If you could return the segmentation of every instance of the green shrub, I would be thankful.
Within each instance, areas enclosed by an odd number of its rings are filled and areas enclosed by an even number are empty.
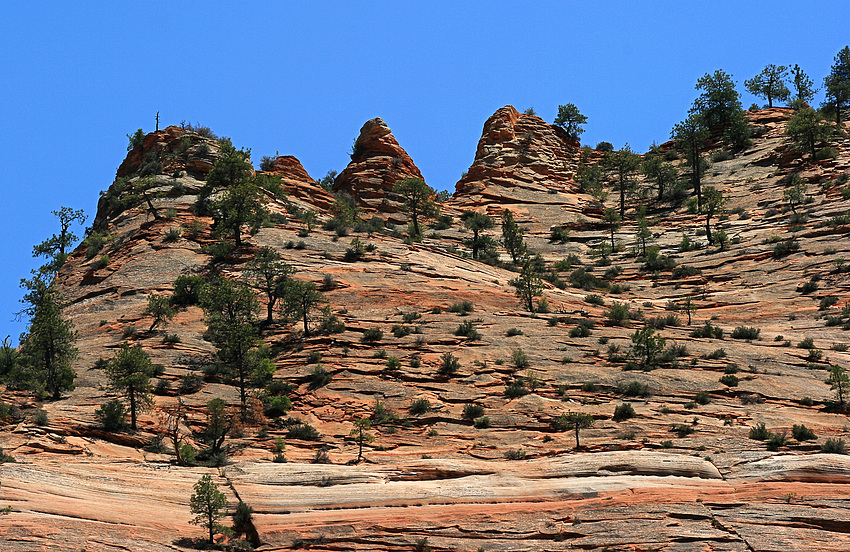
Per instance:
[[[520,378],[514,378],[506,387],[504,391],[505,396],[512,398],[520,397],[529,394],[530,391],[526,388],[524,381]]]
[[[672,270],[671,277],[673,279],[681,279],[687,277],[697,275],[702,273],[701,269],[688,265],[683,265]]]
[[[509,449],[504,453],[504,457],[508,460],[521,460],[525,459],[527,454],[524,450],[520,448],[521,449]]]
[[[813,340],[811,337],[806,337],[797,344],[798,349],[799,348],[806,349],[814,349],[814,345]]]
[[[328,384],[332,378],[332,374],[325,370],[321,365],[316,365],[309,375],[309,383],[308,387],[311,391],[322,387]]]
[[[596,294],[592,294],[585,296],[584,300],[588,303],[599,306],[604,306],[604,299],[600,295]]]
[[[736,387],[739,382],[739,378],[732,374],[725,374],[719,379],[720,383],[730,387]]]
[[[123,403],[118,399],[112,399],[95,410],[95,416],[102,427],[107,431],[118,431],[123,430],[126,426],[125,418],[126,414],[126,409]]]
[[[580,267],[572,272],[569,277],[569,281],[573,287],[580,288],[589,291],[595,288],[607,288],[608,284],[605,282],[598,279],[584,268]]]
[[[677,434],[678,437],[681,438],[685,437],[694,433],[694,429],[691,425],[682,423],[680,424],[676,424],[671,427],[671,431]]]
[[[318,351],[312,351],[308,353],[307,362],[310,364],[321,362],[320,361],[322,357],[321,353]]]
[[[803,442],[809,440],[813,440],[817,438],[815,434],[812,430],[801,424],[799,425],[796,424],[792,426],[792,437],[799,442]]]
[[[397,338],[402,338],[410,334],[411,330],[409,327],[400,325],[392,325],[392,331],[393,335]]]
[[[680,318],[674,314],[669,314],[667,315],[663,315],[651,318],[646,321],[647,326],[651,328],[660,330],[668,326],[677,327],[681,325]]]
[[[769,436],[766,443],[767,449],[770,451],[777,451],[781,447],[787,445],[787,437],[785,432],[780,433],[774,433]]]
[[[765,441],[773,434],[767,430],[764,423],[760,423],[755,426],[751,426],[749,433],[749,438],[755,440]]]
[[[708,391],[699,391],[695,396],[694,401],[701,405],[705,405],[709,404],[711,400]]]
[[[170,303],[175,306],[184,307],[198,305],[200,301],[200,296],[202,288],[205,284],[205,279],[199,276],[182,275],[177,277],[173,285],[173,293],[170,299]]]
[[[278,418],[288,412],[291,408],[291,401],[288,396],[273,396],[267,397],[264,406],[264,414],[270,418]]]
[[[192,394],[200,390],[203,384],[203,377],[199,374],[195,372],[189,372],[182,377],[179,389],[179,393],[182,395]]]
[[[391,356],[386,360],[385,365],[386,369],[392,371],[401,369],[401,362],[396,356]]]
[[[824,311],[838,303],[839,297],[830,295],[821,298],[819,305],[819,311]]]
[[[690,337],[701,338],[709,338],[722,339],[723,335],[723,331],[720,327],[712,325],[710,321],[706,321],[703,327],[697,328],[690,333]]]
[[[650,397],[650,391],[648,385],[637,381],[633,381],[626,384],[619,384],[617,388],[618,393],[627,397]]]
[[[484,409],[482,406],[470,403],[469,403],[464,406],[462,415],[463,419],[469,420],[473,420],[480,417],[484,415]]]
[[[474,307],[472,302],[468,301],[461,301],[463,302],[458,302],[451,305],[448,310],[450,312],[460,314],[461,316],[465,316],[474,311]]]
[[[606,325],[615,326],[630,326],[630,318],[631,312],[628,304],[624,303],[620,303],[615,301],[605,313],[606,319]]]
[[[724,348],[719,348],[710,353],[704,354],[703,358],[711,360],[715,360],[726,357],[726,352]]]
[[[487,416],[482,416],[475,419],[474,422],[474,427],[477,429],[485,429],[490,427],[490,418]]]
[[[426,398],[418,398],[413,400],[409,408],[410,415],[420,415],[428,412],[432,410],[431,402]]]
[[[467,320],[459,325],[455,332],[455,335],[460,336],[466,337],[470,340],[476,340],[480,339],[480,335],[474,328],[473,322],[471,320]]]
[[[441,357],[441,362],[437,373],[442,376],[451,376],[455,374],[460,367],[459,360],[450,352],[445,352]]]
[[[511,358],[513,366],[516,371],[524,370],[530,367],[531,364],[528,355],[520,348],[518,348],[512,352]]]
[[[511,337],[519,335],[523,335],[523,331],[516,328],[511,328],[507,330],[506,335],[507,337]]]
[[[290,426],[287,432],[287,438],[292,439],[297,439],[311,441],[319,440],[320,436],[319,432],[312,426],[304,422],[299,422]]]
[[[734,339],[755,340],[759,339],[760,329],[755,327],[738,326],[731,332],[730,337]]]
[[[380,341],[383,337],[383,333],[380,329],[376,328],[370,328],[364,332],[363,336],[361,339],[362,342],[367,343],[374,343]]]
[[[578,325],[570,330],[569,335],[572,338],[581,338],[590,337],[591,333],[590,329],[583,325]]]
[[[821,448],[821,452],[825,453],[842,454],[847,454],[845,443],[843,439],[838,439],[828,438],[823,444]]]
[[[624,420],[632,418],[636,415],[635,411],[630,403],[622,403],[616,407],[613,416],[613,420],[618,422]]]
[[[800,250],[800,245],[796,238],[791,238],[791,239],[779,242],[775,244],[772,255],[774,259],[778,259],[796,252]]]

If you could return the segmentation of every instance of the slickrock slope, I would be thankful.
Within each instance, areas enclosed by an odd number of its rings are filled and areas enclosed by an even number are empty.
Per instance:
[[[839,157],[814,163],[792,150],[783,134],[788,110],[766,110],[749,116],[755,135],[753,146],[711,166],[704,182],[724,191],[727,210],[712,223],[731,238],[724,248],[705,245],[704,217],[687,213],[687,207],[648,205],[652,242],[671,261],[649,268],[636,251],[633,209],[615,235],[619,249],[603,262],[592,248],[610,235],[585,197],[575,193],[569,170],[508,154],[528,127],[551,159],[575,160],[576,149],[540,120],[504,107],[487,123],[477,159],[480,180],[468,180],[447,206],[495,213],[514,208],[532,250],[546,262],[544,294],[552,313],[525,312],[509,283],[516,271],[473,261],[460,242],[470,235],[458,226],[428,233],[422,243],[407,244],[397,232],[363,232],[342,239],[331,231],[307,228],[293,216],[280,216],[219,262],[204,251],[212,221],[191,213],[196,191],[204,184],[192,173],[156,176],[154,205],[169,216],[155,219],[143,203],[100,218],[110,239],[90,259],[81,247],[68,260],[58,279],[78,332],[77,390],[43,406],[50,419],[45,427],[32,423],[35,404],[22,393],[11,394],[26,415],[0,429],[0,445],[19,462],[0,465],[0,504],[15,508],[0,524],[3,550],[187,550],[204,532],[188,524],[190,487],[204,473],[212,473],[233,506],[239,498],[253,506],[262,550],[561,550],[769,551],[850,549],[850,456],[819,453],[827,439],[848,439],[848,413],[831,404],[836,395],[825,382],[830,363],[850,368],[847,299],[850,295],[848,233],[850,140],[834,139]],[[238,404],[236,388],[213,376],[198,389],[180,389],[187,374],[202,373],[214,354],[199,307],[182,309],[164,329],[148,330],[152,320],[143,314],[149,293],[170,294],[177,275],[219,272],[236,279],[260,247],[272,247],[298,271],[293,277],[315,282],[346,329],[338,334],[303,336],[298,325],[279,320],[262,331],[277,369],[274,379],[291,384],[292,411],[239,426],[228,439],[231,464],[220,468],[178,467],[169,451],[148,446],[162,430],[161,415],[180,398],[189,408],[185,431],[202,448],[206,404],[214,396]],[[138,433],[109,434],[96,426],[93,410],[112,396],[94,362],[111,356],[124,340],[140,344],[162,368],[153,409],[142,414]],[[279,215],[310,207],[327,220],[327,202],[294,158],[279,158],[273,173],[283,176],[289,198],[267,194],[268,209]],[[627,369],[633,333],[650,323],[678,356],[649,371]],[[807,180],[810,201],[790,212],[782,194],[792,170]],[[568,412],[588,413],[595,423],[580,432],[580,447],[557,419]],[[351,430],[362,417],[371,417],[375,442],[365,445],[361,464]],[[748,435],[760,424],[788,438],[773,451]],[[288,435],[296,418],[318,429],[318,441]],[[615,303],[628,305],[633,319],[616,326],[606,314]],[[547,240],[550,225],[568,223],[572,233],[565,243]],[[345,257],[353,237],[372,245],[357,262]],[[323,386],[310,385],[317,358],[333,378]],[[272,463],[276,437],[285,438],[287,463]],[[800,423],[814,431],[816,439],[798,442],[790,433]],[[448,353],[460,363],[452,377],[438,374]],[[693,336],[706,322],[723,330],[723,337]],[[755,340],[730,337],[739,325],[759,330]],[[583,289],[578,267],[605,283]],[[629,403],[635,416],[614,420],[616,407]],[[482,407],[476,422],[463,416],[468,403]],[[694,308],[691,323],[682,308],[688,298]],[[382,330],[377,341],[363,340],[368,330]],[[513,360],[518,348],[527,355],[527,365]],[[518,380],[525,394],[505,391]],[[682,249],[683,234],[699,247]],[[467,300],[471,313],[450,308]],[[810,337],[814,350],[797,347]],[[176,241],[167,231],[184,228]]]
[[[352,159],[348,166],[336,177],[333,188],[334,192],[347,194],[354,198],[360,206],[371,212],[378,212],[392,215],[389,219],[396,222],[407,221],[406,213],[399,212],[398,197],[391,193],[396,181],[407,178],[422,178],[421,172],[407,153],[400,145],[385,122],[380,118],[375,118],[365,122],[353,147]]]
[[[311,207],[318,207],[325,211],[333,204],[334,199],[333,195],[321,187],[309,175],[296,157],[290,155],[286,156],[278,156],[274,161],[272,169],[267,174],[281,177],[285,190],[291,199],[296,199]]]

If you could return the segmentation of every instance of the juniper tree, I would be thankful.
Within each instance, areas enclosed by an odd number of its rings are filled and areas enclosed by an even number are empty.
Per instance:
[[[664,348],[665,341],[660,335],[656,335],[654,329],[648,326],[644,326],[636,331],[631,337],[632,342],[631,353],[638,361],[639,365],[642,369],[647,370],[654,368],[656,360],[658,356]]]
[[[150,379],[155,372],[155,368],[148,355],[139,344],[133,345],[125,342],[113,358],[106,362],[104,370],[108,378],[112,389],[127,398],[130,406],[131,428],[134,432],[137,428],[137,412],[144,410],[152,404],[152,388]]]
[[[658,192],[656,197],[659,201],[663,198],[664,190],[675,183],[677,176],[677,170],[671,163],[665,162],[661,154],[655,152],[651,152],[646,155],[641,168],[642,172],[645,176],[656,184]]]
[[[608,226],[611,238],[611,251],[615,251],[615,243],[614,238],[616,230],[620,228],[622,219],[621,216],[616,209],[609,207],[603,213],[603,220]]]
[[[610,152],[603,159],[603,165],[614,172],[614,176],[618,186],[620,199],[619,201],[620,217],[625,219],[625,197],[630,191],[633,185],[631,175],[639,168],[641,161],[641,157],[631,151],[630,145],[626,144],[621,150]]]
[[[518,277],[509,281],[509,284],[514,287],[516,296],[521,299],[529,312],[535,312],[534,303],[534,298],[542,295],[543,285],[541,278],[537,274],[531,260],[526,260]]]
[[[33,257],[46,257],[48,261],[40,270],[46,274],[55,274],[65,262],[71,247],[78,238],[70,229],[73,224],[84,224],[87,217],[82,210],[74,210],[68,207],[62,207],[57,211],[51,211],[59,220],[60,231],[41,243],[33,247]]]
[[[648,222],[646,217],[638,217],[637,228],[635,235],[635,239],[641,256],[646,256],[647,243],[653,238],[652,233],[649,228]]]
[[[814,83],[808,76],[796,63],[790,70],[791,74],[791,83],[794,89],[794,98],[792,106],[799,108],[802,104],[807,103],[813,99],[818,89],[814,88]]]
[[[802,205],[805,201],[807,190],[807,185],[804,179],[798,173],[794,173],[790,182],[790,186],[783,191],[783,199],[787,202],[793,213],[796,213],[796,205]]]
[[[744,84],[748,91],[756,96],[767,100],[769,109],[773,107],[773,100],[782,101],[788,101],[790,93],[786,85],[786,75],[788,68],[782,64],[778,66],[769,64],[757,75],[752,78],[745,81]]]
[[[576,448],[580,448],[579,435],[581,430],[592,426],[594,422],[593,416],[587,413],[577,412],[570,412],[561,415],[557,420],[555,425],[566,430],[573,430],[575,434],[576,444]]]
[[[246,413],[247,397],[247,389],[253,378],[267,374],[274,369],[267,357],[267,350],[263,348],[256,348],[259,338],[256,323],[257,300],[251,291],[245,284],[227,279],[219,276],[206,285],[202,290],[201,305],[204,310],[210,338],[216,349],[217,356],[227,376],[236,381],[240,391],[240,400],[243,417]]]
[[[826,93],[826,99],[823,105],[826,111],[834,113],[837,126],[841,127],[841,116],[842,112],[850,103],[850,47],[845,46],[835,57],[830,74],[824,78],[824,85]]]
[[[671,138],[676,141],[676,148],[685,154],[689,166],[691,170],[691,182],[698,201],[698,209],[701,210],[702,206],[701,177],[705,170],[705,162],[702,156],[704,142],[708,139],[708,130],[701,117],[692,113],[683,121],[675,125],[671,133]]]
[[[368,432],[371,428],[371,420],[367,416],[356,421],[353,428],[351,430],[349,435],[355,438],[358,445],[358,456],[355,462],[360,462],[362,458],[363,447],[364,443],[368,443],[374,441],[374,436]]]
[[[699,78],[695,88],[703,91],[694,102],[691,113],[700,117],[706,128],[712,130],[725,129],[730,123],[734,114],[741,111],[741,105],[737,91],[730,75],[721,70],[717,70],[712,74],[706,73],[703,77]]]
[[[77,350],[73,345],[76,335],[71,321],[63,317],[62,312],[64,305],[61,297],[54,287],[50,285],[43,274],[34,274],[30,280],[21,280],[21,285],[28,290],[22,301],[27,305],[19,314],[26,315],[30,318],[27,330],[21,337],[20,361],[17,373],[14,377],[21,386],[35,391],[39,395],[45,391],[55,400],[60,399],[63,391],[75,389],[73,382],[76,376],[70,364],[76,358]]]
[[[305,336],[309,335],[309,330],[308,321],[310,313],[321,304],[328,301],[321,292],[317,291],[315,283],[299,280],[291,279],[286,282],[283,297],[282,310],[286,316],[292,317],[303,321],[304,333]]]
[[[572,140],[578,140],[580,134],[585,131],[581,126],[587,123],[587,117],[581,114],[577,107],[571,103],[564,105],[559,105],[558,114],[554,122],[554,124],[564,129]]]
[[[485,214],[472,211],[466,211],[461,214],[461,219],[466,227],[474,233],[471,239],[464,240],[464,244],[472,250],[473,259],[478,260],[480,251],[492,249],[495,244],[494,240],[489,236],[480,234],[485,230],[492,229],[495,225],[494,221]]]
[[[249,261],[246,267],[245,272],[253,286],[266,296],[267,304],[267,311],[266,324],[272,324],[275,304],[284,295],[286,283],[295,271],[293,267],[282,261],[280,256],[274,249],[263,246],[253,260]]]
[[[412,239],[419,239],[421,236],[421,231],[419,223],[420,216],[427,217],[433,216],[436,212],[436,204],[430,199],[434,194],[434,190],[430,187],[420,178],[408,178],[397,181],[392,191],[404,197],[404,206],[411,216],[412,226]]]
[[[724,199],[721,191],[711,186],[706,186],[704,189],[704,194],[703,211],[706,217],[706,232],[709,245],[714,245],[714,240],[711,231],[710,223],[711,217],[723,210]]]
[[[214,544],[214,534],[226,529],[216,522],[226,515],[224,510],[227,506],[227,498],[220,490],[209,474],[205,474],[195,484],[193,488],[194,492],[190,498],[190,508],[195,517],[191,520],[192,524],[208,529],[210,546]]]
[[[817,144],[829,137],[832,131],[831,125],[821,120],[819,116],[815,110],[810,108],[802,108],[797,110],[788,122],[786,128],[786,133],[798,149],[809,152],[813,161],[815,160]]]
[[[830,375],[826,382],[826,383],[830,384],[832,390],[836,391],[836,396],[840,405],[844,405],[846,394],[850,388],[850,378],[846,372],[845,369],[838,365],[833,364],[830,368]]]
[[[502,231],[502,243],[510,256],[514,265],[518,265],[519,261],[527,255],[528,250],[523,238],[524,232],[519,226],[514,219],[512,211],[508,209],[504,209],[502,213],[502,221],[501,225]]]
[[[149,328],[149,332],[153,331],[155,327],[174,317],[176,313],[175,309],[171,306],[170,298],[163,295],[151,293],[148,297],[148,303],[144,315],[152,317],[152,322]]]

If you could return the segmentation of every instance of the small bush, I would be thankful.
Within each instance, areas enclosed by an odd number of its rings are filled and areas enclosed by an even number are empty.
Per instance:
[[[383,337],[383,333],[380,329],[376,328],[370,328],[364,332],[363,336],[361,339],[362,342],[367,343],[374,343],[380,341]]]
[[[719,379],[720,383],[730,387],[734,387],[738,386],[739,381],[738,377],[732,374],[725,374]]]
[[[182,275],[177,277],[173,285],[173,293],[170,299],[170,303],[175,306],[181,307],[185,307],[199,304],[200,299],[201,289],[205,283],[205,279],[199,276]]]
[[[309,378],[309,383],[308,387],[311,391],[322,387],[328,384],[332,378],[332,374],[325,370],[321,365],[317,365],[310,373]]]
[[[411,330],[409,327],[400,325],[393,325],[392,330],[394,337],[398,338],[402,338],[410,334]]]
[[[467,320],[459,325],[455,332],[455,335],[460,336],[466,337],[471,340],[475,340],[480,339],[480,335],[474,328],[473,322],[471,320]]]
[[[826,296],[821,299],[819,305],[819,311],[824,311],[838,303],[839,299],[837,296]]]
[[[584,300],[588,303],[599,306],[604,306],[604,299],[600,295],[596,294],[592,294],[585,296]]]
[[[270,418],[278,418],[288,412],[291,408],[291,401],[288,396],[275,396],[267,397],[264,406],[264,414]]]
[[[690,337],[701,338],[709,338],[722,339],[723,335],[723,331],[720,327],[712,325],[710,321],[706,321],[703,327],[697,328],[690,333]]]
[[[508,337],[512,337],[520,335],[523,335],[523,331],[516,328],[511,328],[507,330],[506,335]]]
[[[583,325],[578,325],[570,330],[569,336],[573,338],[581,338],[590,337],[591,333],[590,329]]]
[[[778,259],[796,252],[800,250],[800,245],[796,238],[793,238],[776,243],[773,249],[772,255],[774,259]]]
[[[701,269],[688,265],[683,265],[672,270],[671,277],[673,279],[681,279],[687,277],[697,275],[702,273]]]
[[[182,377],[179,389],[179,393],[182,395],[192,394],[200,390],[203,384],[203,377],[199,374],[195,372],[189,372]]]
[[[738,326],[731,332],[730,337],[734,339],[755,340],[759,339],[760,329],[755,327]]]
[[[287,438],[292,439],[297,439],[311,441],[319,440],[320,436],[319,432],[312,426],[303,422],[299,422],[289,427],[287,434]]]
[[[806,337],[797,344],[797,347],[803,349],[814,349],[814,343],[812,338],[810,337]]]
[[[450,352],[445,352],[442,356],[440,365],[438,369],[439,376],[451,376],[455,374],[460,367],[459,360]]]
[[[776,452],[780,447],[787,445],[787,437],[785,432],[780,433],[771,433],[766,442],[767,450]]]
[[[126,426],[125,418],[126,414],[126,409],[123,403],[118,399],[113,399],[102,405],[95,412],[95,416],[102,427],[107,431],[118,431],[123,430]]]
[[[724,348],[719,348],[710,353],[704,354],[703,358],[711,360],[715,360],[720,359],[726,357],[726,352]]]
[[[709,393],[705,391],[700,391],[695,395],[694,400],[697,403],[701,405],[706,405],[710,403],[711,399]]]
[[[632,418],[636,415],[634,409],[630,403],[624,403],[617,406],[614,411],[613,420],[618,422],[624,420]]]
[[[512,398],[522,397],[523,396],[529,394],[530,391],[526,388],[524,381],[518,378],[510,382],[506,387],[504,391],[505,396]]]
[[[527,453],[522,449],[510,449],[504,453],[504,457],[508,460],[522,460],[526,458]]]
[[[528,356],[521,348],[518,348],[512,352],[511,358],[514,369],[518,371],[527,369],[531,366],[530,360]]]
[[[451,305],[448,310],[449,312],[454,313],[461,314],[459,315],[464,316],[474,311],[474,307],[472,302],[468,301],[462,301]]]
[[[749,433],[749,438],[754,440],[765,441],[773,434],[767,430],[764,423],[760,423],[755,426],[751,427]]]
[[[637,381],[633,381],[626,384],[620,384],[617,389],[618,393],[627,397],[650,397],[650,391],[648,385]]]
[[[792,426],[792,434],[793,438],[799,442],[803,442],[809,440],[813,440],[817,438],[815,434],[812,430],[801,424],[799,425],[796,424]]]
[[[847,454],[846,447],[845,443],[843,439],[838,439],[828,438],[823,444],[821,448],[821,452],[825,453],[842,454]]]
[[[691,425],[682,423],[683,424],[676,424],[671,427],[671,431],[677,434],[678,437],[681,438],[685,437],[694,433],[694,429]]]
[[[615,301],[605,314],[606,318],[606,325],[615,326],[630,326],[630,309],[628,304],[620,303]]]
[[[482,416],[475,419],[474,422],[474,427],[477,429],[485,429],[490,427],[490,418],[487,416]]]
[[[410,415],[420,415],[428,412],[432,410],[431,402],[426,398],[418,398],[413,400],[409,408]]]
[[[49,421],[47,413],[44,410],[40,409],[34,412],[32,419],[33,423],[38,426],[44,426],[48,425]]]
[[[470,403],[469,403],[464,406],[462,415],[463,419],[469,420],[473,420],[480,417],[484,415],[484,409],[482,406]]]

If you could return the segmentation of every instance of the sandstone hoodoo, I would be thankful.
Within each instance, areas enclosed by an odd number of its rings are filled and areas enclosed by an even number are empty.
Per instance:
[[[391,214],[397,222],[406,220],[406,215],[400,211],[399,203],[393,199],[392,190],[397,181],[409,178],[422,178],[421,172],[407,153],[400,145],[385,122],[380,118],[374,118],[365,123],[352,147],[351,162],[335,179],[333,187],[334,192],[350,195],[367,211]]]
[[[467,172],[456,185],[454,201],[458,206],[474,206],[489,202],[504,203],[524,203],[529,201],[540,202],[540,193],[554,192],[573,193],[577,190],[573,180],[579,158],[580,145],[561,128],[547,123],[538,116],[520,113],[512,106],[506,106],[496,111],[486,122],[476,152],[474,161]]]
[[[290,197],[295,198],[326,210],[333,204],[334,198],[332,194],[320,186],[309,175],[296,157],[289,155],[275,157],[271,168],[265,173],[275,176],[280,177],[286,192]]]

